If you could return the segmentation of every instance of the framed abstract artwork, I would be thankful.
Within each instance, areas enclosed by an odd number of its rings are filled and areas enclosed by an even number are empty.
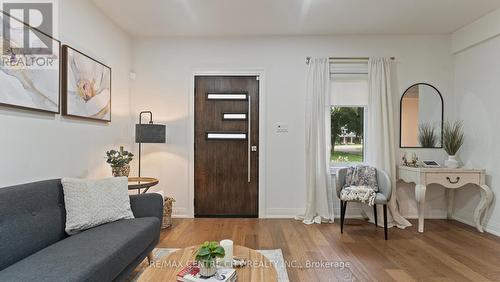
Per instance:
[[[100,62],[67,45],[63,45],[62,50],[62,98],[63,104],[62,111],[63,115],[109,122],[111,121],[111,68]]]
[[[42,31],[32,27],[2,11],[0,11],[0,29],[2,33],[0,45],[1,50],[0,55],[0,105],[18,108],[54,113],[60,113],[60,68],[61,61],[60,54],[61,43]],[[27,38],[26,33],[31,35]]]

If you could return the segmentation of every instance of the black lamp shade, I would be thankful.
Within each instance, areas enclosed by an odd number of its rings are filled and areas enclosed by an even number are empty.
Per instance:
[[[166,126],[161,124],[136,124],[135,141],[137,143],[166,143]]]

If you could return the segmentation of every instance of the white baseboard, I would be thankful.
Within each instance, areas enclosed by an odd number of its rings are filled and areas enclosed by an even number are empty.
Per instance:
[[[500,226],[489,223],[484,227],[483,227],[485,232],[495,235],[500,237]],[[462,218],[456,216],[452,216],[452,219],[465,224],[475,227],[475,223],[470,220]]]
[[[173,213],[172,218],[181,218],[186,219],[193,218],[193,217],[187,214],[174,214]]]
[[[172,217],[175,218],[194,218],[187,212],[187,208],[176,208],[174,207],[172,211]]]
[[[261,218],[295,218],[296,216],[304,213],[304,209],[292,208],[268,208],[266,211],[266,216]],[[354,209],[347,208],[346,218],[362,218],[361,213],[359,208],[352,208]],[[336,218],[340,218],[340,209],[334,209],[334,214]]]
[[[267,207],[265,216],[261,218],[293,218],[299,214],[303,213],[304,211],[303,209],[293,208],[268,208]]]
[[[425,219],[447,219],[447,215],[446,212],[432,212],[430,213],[426,213],[424,216]],[[402,214],[403,217],[407,219],[418,219],[418,214],[410,213],[412,214]]]

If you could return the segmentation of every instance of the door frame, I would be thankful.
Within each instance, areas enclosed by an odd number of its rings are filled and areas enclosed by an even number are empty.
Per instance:
[[[188,159],[189,166],[188,193],[188,215],[194,219],[194,135],[195,125],[194,114],[195,76],[259,76],[259,148],[258,152],[259,158],[259,172],[258,191],[259,195],[258,212],[258,218],[266,218],[265,207],[267,195],[266,168],[266,127],[265,118],[267,113],[265,108],[267,96],[265,94],[266,87],[265,80],[265,71],[263,68],[251,69],[217,69],[207,68],[203,69],[194,69],[190,77],[189,96],[188,125],[189,123],[188,134],[189,154]]]

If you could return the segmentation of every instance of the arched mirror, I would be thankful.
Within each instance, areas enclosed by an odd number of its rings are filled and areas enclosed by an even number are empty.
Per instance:
[[[443,100],[439,91],[432,85],[425,83],[419,83],[411,86],[403,93],[400,104],[400,148],[442,148],[443,107]]]

